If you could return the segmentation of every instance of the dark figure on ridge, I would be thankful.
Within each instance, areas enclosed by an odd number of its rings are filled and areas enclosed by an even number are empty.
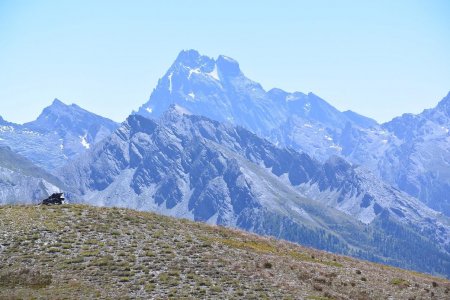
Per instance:
[[[63,193],[53,193],[52,195],[42,201],[41,205],[60,205],[65,203],[65,198]]]

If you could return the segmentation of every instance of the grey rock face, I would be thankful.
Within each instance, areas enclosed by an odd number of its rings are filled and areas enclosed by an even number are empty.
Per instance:
[[[36,166],[32,164],[32,162],[21,156],[15,153],[9,147],[0,146],[0,204],[33,203],[37,203],[52,193],[57,192],[64,186],[57,178]]]
[[[130,116],[116,132],[61,170],[61,176],[67,185],[74,186],[86,202],[98,205],[119,206],[145,210],[217,224],[239,227],[259,233],[273,235],[336,252],[345,253],[378,261],[384,261],[389,257],[390,263],[406,266],[406,262],[397,251],[383,252],[384,242],[374,242],[374,235],[381,237],[409,230],[413,239],[424,239],[423,232],[427,232],[425,245],[436,260],[441,260],[448,255],[448,240],[439,235],[440,230],[448,237],[448,221],[416,200],[380,182],[373,176],[339,158],[332,158],[324,165],[304,153],[278,147],[241,127],[226,125],[200,116],[190,115],[187,110],[178,106],[174,106],[157,121],[136,115]],[[426,268],[415,252],[410,254],[416,268]],[[434,261],[431,268],[435,271],[442,272]],[[394,238],[388,242],[398,245],[401,241]],[[410,247],[412,238],[406,243]],[[394,233],[393,225],[398,227]]]
[[[420,199],[429,206],[450,216],[450,200],[448,196],[450,192],[450,109],[450,92],[435,108],[426,110],[417,115],[407,114],[394,119],[390,122],[383,124],[383,128],[390,131],[399,139],[399,143],[391,148],[386,155],[389,159],[380,165],[380,171],[387,180],[396,184],[399,188]]]

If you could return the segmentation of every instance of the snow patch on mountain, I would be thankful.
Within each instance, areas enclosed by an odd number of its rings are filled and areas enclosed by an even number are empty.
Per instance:
[[[192,74],[201,74],[200,68],[188,68],[189,72],[188,79],[190,79],[191,78]]]
[[[206,73],[214,79],[218,81],[220,81],[220,79],[218,73],[217,65],[215,62],[214,67],[215,68],[211,71],[212,72]]]
[[[173,72],[172,72],[168,75],[169,85],[169,92],[171,95],[172,91],[172,80]]]
[[[90,144],[88,143],[86,137],[87,139],[87,134],[86,134],[82,136],[80,136],[80,140],[83,147],[87,149],[91,148],[90,147]]]

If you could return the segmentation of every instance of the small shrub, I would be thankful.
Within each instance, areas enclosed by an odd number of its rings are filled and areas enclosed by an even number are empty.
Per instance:
[[[212,292],[217,293],[221,293],[222,291],[222,287],[215,285],[217,286],[213,286],[211,289]]]
[[[168,273],[169,276],[176,276],[176,277],[180,276],[180,272],[177,270],[169,270]]]
[[[158,276],[160,277],[158,278],[161,283],[167,283],[169,280],[169,275],[166,273],[162,273]]]
[[[155,284],[151,283],[147,283],[149,284],[146,284],[144,288],[146,292],[151,292],[155,290]]]
[[[394,278],[389,282],[393,285],[404,287],[408,287],[410,286],[409,282],[401,278]]]
[[[321,285],[315,284],[314,283],[313,288],[314,290],[318,291],[322,291],[323,289],[323,287]]]
[[[66,264],[76,264],[84,262],[84,258],[80,256],[79,256],[72,258],[65,261]]]
[[[82,251],[81,250],[80,255],[86,257],[90,257],[95,256],[99,254],[99,250],[89,250],[87,251]]]
[[[53,247],[52,247],[48,249],[48,253],[55,253],[60,252],[60,249]]]
[[[110,255],[108,255],[103,257],[102,257],[98,259],[92,261],[91,264],[92,265],[101,267],[102,266],[107,266],[112,263],[113,259],[114,258]]]

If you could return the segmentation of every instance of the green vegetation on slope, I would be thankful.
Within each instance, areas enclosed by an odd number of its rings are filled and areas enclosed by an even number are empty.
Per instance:
[[[235,230],[157,215],[152,213],[113,208],[104,208],[76,205],[65,205],[48,207],[28,206],[0,206],[0,299],[29,298],[57,299],[66,298],[145,298],[179,299],[183,298],[310,299],[385,299],[390,295],[395,299],[444,299],[450,297],[450,282],[446,280],[306,248],[290,243],[269,238],[265,238]]]

